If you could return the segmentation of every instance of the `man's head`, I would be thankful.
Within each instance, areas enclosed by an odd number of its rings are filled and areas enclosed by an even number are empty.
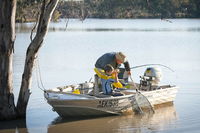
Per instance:
[[[120,64],[124,63],[126,59],[126,56],[121,52],[117,52],[115,56],[116,58],[117,63]]]
[[[112,66],[113,65],[107,64],[104,69],[106,74],[111,75],[113,73],[114,69]]]

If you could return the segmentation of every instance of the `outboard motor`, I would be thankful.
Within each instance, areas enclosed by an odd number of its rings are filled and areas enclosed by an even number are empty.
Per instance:
[[[146,69],[144,73],[144,76],[139,77],[141,78],[140,83],[140,87],[143,86],[150,86],[151,89],[151,86],[158,86],[162,78],[162,73],[160,68],[154,67],[150,67]]]

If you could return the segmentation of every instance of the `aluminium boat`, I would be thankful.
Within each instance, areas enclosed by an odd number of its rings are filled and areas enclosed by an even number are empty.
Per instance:
[[[44,96],[49,104],[53,107],[53,110],[57,112],[61,117],[69,118],[70,117],[86,117],[112,115],[120,115],[126,113],[134,112],[138,107],[142,108],[149,105],[153,107],[160,104],[169,103],[174,101],[179,87],[172,85],[158,85],[159,76],[152,75],[145,75],[141,78],[140,83],[135,83],[132,81],[126,84],[125,88],[121,89],[117,89],[116,94],[120,93],[121,95],[105,95],[98,89],[102,89],[98,87],[97,82],[88,82],[75,85],[70,85],[47,90],[44,91]]]

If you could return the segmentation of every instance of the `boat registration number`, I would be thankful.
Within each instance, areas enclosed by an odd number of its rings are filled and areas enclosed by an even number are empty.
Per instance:
[[[97,106],[97,108],[101,108],[110,107],[118,107],[118,102],[120,102],[116,99],[112,99],[114,100],[100,100]]]

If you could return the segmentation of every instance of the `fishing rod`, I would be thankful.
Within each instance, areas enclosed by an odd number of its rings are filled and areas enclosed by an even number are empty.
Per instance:
[[[148,66],[160,66],[164,67],[173,72],[176,72],[174,70],[167,66],[160,64],[143,64],[145,65],[140,65],[129,68],[132,69]]]

